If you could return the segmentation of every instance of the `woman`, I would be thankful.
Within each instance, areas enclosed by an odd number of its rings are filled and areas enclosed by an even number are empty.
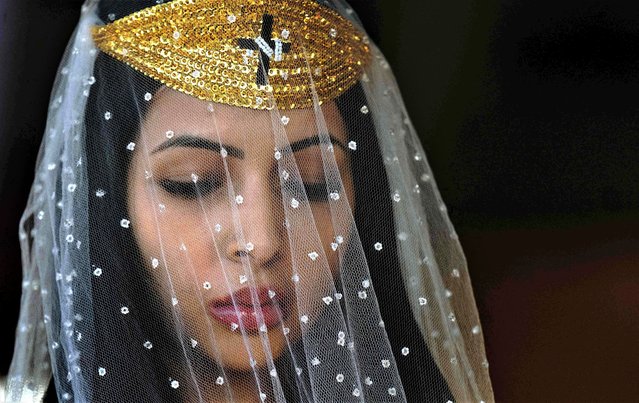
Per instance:
[[[57,81],[37,175],[22,226],[25,284],[17,347],[9,379],[9,400],[41,396],[52,370],[36,363],[50,361],[59,400],[131,401],[492,401],[480,328],[463,255],[386,63],[343,3],[305,0],[235,1],[177,0],[170,2],[88,2]]]

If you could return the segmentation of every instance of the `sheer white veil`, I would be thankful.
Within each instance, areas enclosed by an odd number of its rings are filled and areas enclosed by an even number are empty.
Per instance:
[[[87,0],[58,72],[31,193],[20,226],[24,281],[16,345],[8,379],[6,401],[41,401],[52,375],[60,401],[494,401],[481,329],[465,257],[387,61],[366,35],[351,8],[341,0],[257,0],[144,2]],[[272,92],[256,97],[233,78],[226,52],[243,63],[268,78]],[[247,29],[264,31],[269,20],[273,40],[235,42]],[[217,51],[200,47],[200,41],[227,35],[232,39]],[[108,41],[101,42],[97,27],[118,27]],[[208,73],[226,78],[217,85],[199,84]],[[291,88],[300,89],[299,106],[290,107]],[[240,52],[228,43],[246,46]]]

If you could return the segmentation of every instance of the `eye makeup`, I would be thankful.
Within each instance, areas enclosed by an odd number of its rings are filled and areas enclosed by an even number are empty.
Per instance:
[[[159,145],[151,154],[156,154],[169,149],[178,150],[184,150],[173,157],[167,158],[161,158],[161,165],[159,179],[155,182],[170,196],[185,200],[194,200],[200,197],[207,197],[219,190],[225,185],[226,179],[224,172],[214,172],[223,169],[221,156],[228,156],[243,160],[246,155],[244,151],[233,146],[224,145],[206,138],[189,134],[183,134],[172,138]],[[323,144],[318,136],[313,136],[291,143],[290,149],[283,153],[284,158],[294,153],[297,161],[302,183],[294,183],[290,186],[285,186],[282,190],[298,196],[306,194],[306,199],[310,202],[323,202],[328,201],[328,195],[327,186],[324,179],[324,171],[319,150],[313,148]],[[331,143],[345,150],[347,149],[340,140],[330,136]],[[190,179],[190,173],[208,171],[208,174],[198,174],[197,183]],[[183,154],[188,149],[199,149],[197,155]],[[211,151],[220,155],[213,158],[209,157]],[[187,167],[182,165],[186,161]],[[207,161],[201,163],[197,161]],[[203,164],[207,167],[199,166]],[[303,190],[298,187],[303,186]],[[342,189],[333,189],[337,191]]]

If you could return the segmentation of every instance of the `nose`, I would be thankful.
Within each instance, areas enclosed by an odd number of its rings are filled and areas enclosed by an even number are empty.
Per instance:
[[[275,267],[287,252],[288,243],[285,238],[284,215],[281,203],[281,195],[267,179],[258,175],[252,175],[245,180],[240,189],[236,189],[236,196],[240,194],[242,202],[236,205],[239,216],[239,226],[231,222],[226,250],[227,259],[240,263],[243,256],[249,256],[252,266],[264,268]],[[240,242],[238,228],[242,233],[244,242]],[[278,189],[280,183],[276,182],[276,186]],[[233,220],[234,215],[230,214]]]

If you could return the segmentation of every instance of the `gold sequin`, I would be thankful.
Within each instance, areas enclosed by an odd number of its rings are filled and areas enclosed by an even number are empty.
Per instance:
[[[335,98],[355,83],[361,75],[363,66],[370,60],[370,50],[363,35],[347,20],[331,9],[312,0],[177,0],[144,9],[104,26],[94,27],[93,36],[97,46],[104,52],[172,88],[203,100],[256,109],[271,109],[276,106],[280,109],[307,108],[313,105],[313,90],[316,94],[320,103]],[[274,52],[268,55],[269,67],[262,86],[257,79],[261,53],[265,50]],[[258,41],[262,33],[265,15],[271,15],[273,19],[270,42],[263,42],[260,48]],[[291,48],[276,56],[275,40]],[[255,50],[250,51],[240,45],[239,38],[250,41]]]

